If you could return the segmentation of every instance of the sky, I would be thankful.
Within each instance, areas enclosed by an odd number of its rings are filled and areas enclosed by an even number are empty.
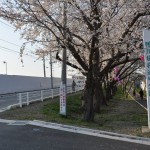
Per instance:
[[[37,60],[38,57],[37,56],[32,54],[31,51],[34,51],[34,47],[30,46],[32,45],[27,45],[26,49],[24,52],[25,55],[23,57],[23,64],[21,63],[20,52],[20,48],[25,41],[26,43],[26,40],[19,38],[21,37],[19,32],[14,30],[16,29],[10,24],[4,20],[0,19],[0,74],[6,74],[6,70],[7,70],[7,74],[10,75],[17,75],[30,76],[34,76],[43,77],[44,75],[43,66],[43,62],[41,59]],[[61,64],[55,63],[53,63],[53,76],[56,77],[60,77],[61,75]],[[49,60],[47,59],[45,63],[46,63],[46,77],[50,77],[50,69]],[[7,69],[6,69],[6,65],[7,65]],[[3,62],[5,61],[6,63]]]

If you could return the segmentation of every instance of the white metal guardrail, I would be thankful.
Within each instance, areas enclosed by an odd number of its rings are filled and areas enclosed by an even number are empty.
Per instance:
[[[17,96],[17,100],[19,103],[15,105],[19,105],[21,107],[24,105],[28,105],[33,102],[36,101],[42,101],[47,98],[53,98],[57,96],[59,96],[60,92],[60,88],[56,88],[52,89],[48,89],[37,91],[33,91],[18,93]],[[75,91],[73,91],[72,86],[67,86],[67,94],[70,93],[76,92],[78,91],[83,90],[84,86],[77,86],[75,87]]]

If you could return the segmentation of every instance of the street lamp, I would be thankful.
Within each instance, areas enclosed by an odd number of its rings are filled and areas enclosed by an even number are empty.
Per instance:
[[[2,62],[5,64],[6,64],[6,76],[7,74],[7,62],[5,61]]]

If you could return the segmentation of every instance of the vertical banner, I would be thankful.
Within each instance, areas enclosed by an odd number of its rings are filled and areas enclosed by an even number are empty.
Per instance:
[[[148,127],[150,130],[150,30],[148,30],[144,29],[143,32],[143,36],[144,48],[145,64],[146,80],[147,96],[147,102],[148,118]]]
[[[61,84],[60,87],[60,114],[62,115],[66,115],[66,88],[65,84]]]

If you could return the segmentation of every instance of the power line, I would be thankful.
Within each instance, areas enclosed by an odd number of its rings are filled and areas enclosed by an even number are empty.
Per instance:
[[[20,52],[13,50],[12,49],[1,46],[0,47],[8,51],[9,52],[20,54]],[[40,59],[31,55],[25,54],[23,54],[23,55],[34,58],[34,59],[42,61]],[[49,59],[45,59],[46,62],[48,60],[49,62]],[[2,50],[1,48],[0,50]]]
[[[14,43],[8,41],[0,38],[0,40],[5,42],[16,46],[20,48],[22,47]],[[26,48],[25,50],[29,50],[27,52],[31,53],[32,54],[31,52],[32,50]],[[54,50],[50,52],[55,52],[59,50]],[[54,56],[51,57],[56,58]],[[50,59],[46,59],[44,60],[48,60]]]
[[[5,40],[0,38],[1,41],[14,45],[18,47],[22,47],[16,44]],[[32,51],[32,50],[27,49],[27,50]]]
[[[8,51],[14,52],[15,53],[19,53],[19,52],[5,47],[1,46],[0,47],[7,50]]]
[[[1,39],[0,40],[6,42],[10,44],[12,44],[19,47],[22,47],[18,45],[5,40]],[[16,29],[15,28],[7,24],[0,20],[0,22],[12,28],[12,29]],[[28,48],[27,50],[29,50]],[[30,51],[31,51],[31,50],[30,49]]]
[[[20,54],[20,52],[13,50],[12,49],[1,46],[0,47],[8,51],[9,52],[16,53]],[[30,57],[31,57],[35,59],[37,59],[37,58],[31,55],[25,54],[23,55]],[[0,48],[0,50],[1,50],[1,49]]]
[[[11,26],[6,23],[4,23],[4,22],[0,20],[0,22],[14,29],[15,29],[15,28]]]

